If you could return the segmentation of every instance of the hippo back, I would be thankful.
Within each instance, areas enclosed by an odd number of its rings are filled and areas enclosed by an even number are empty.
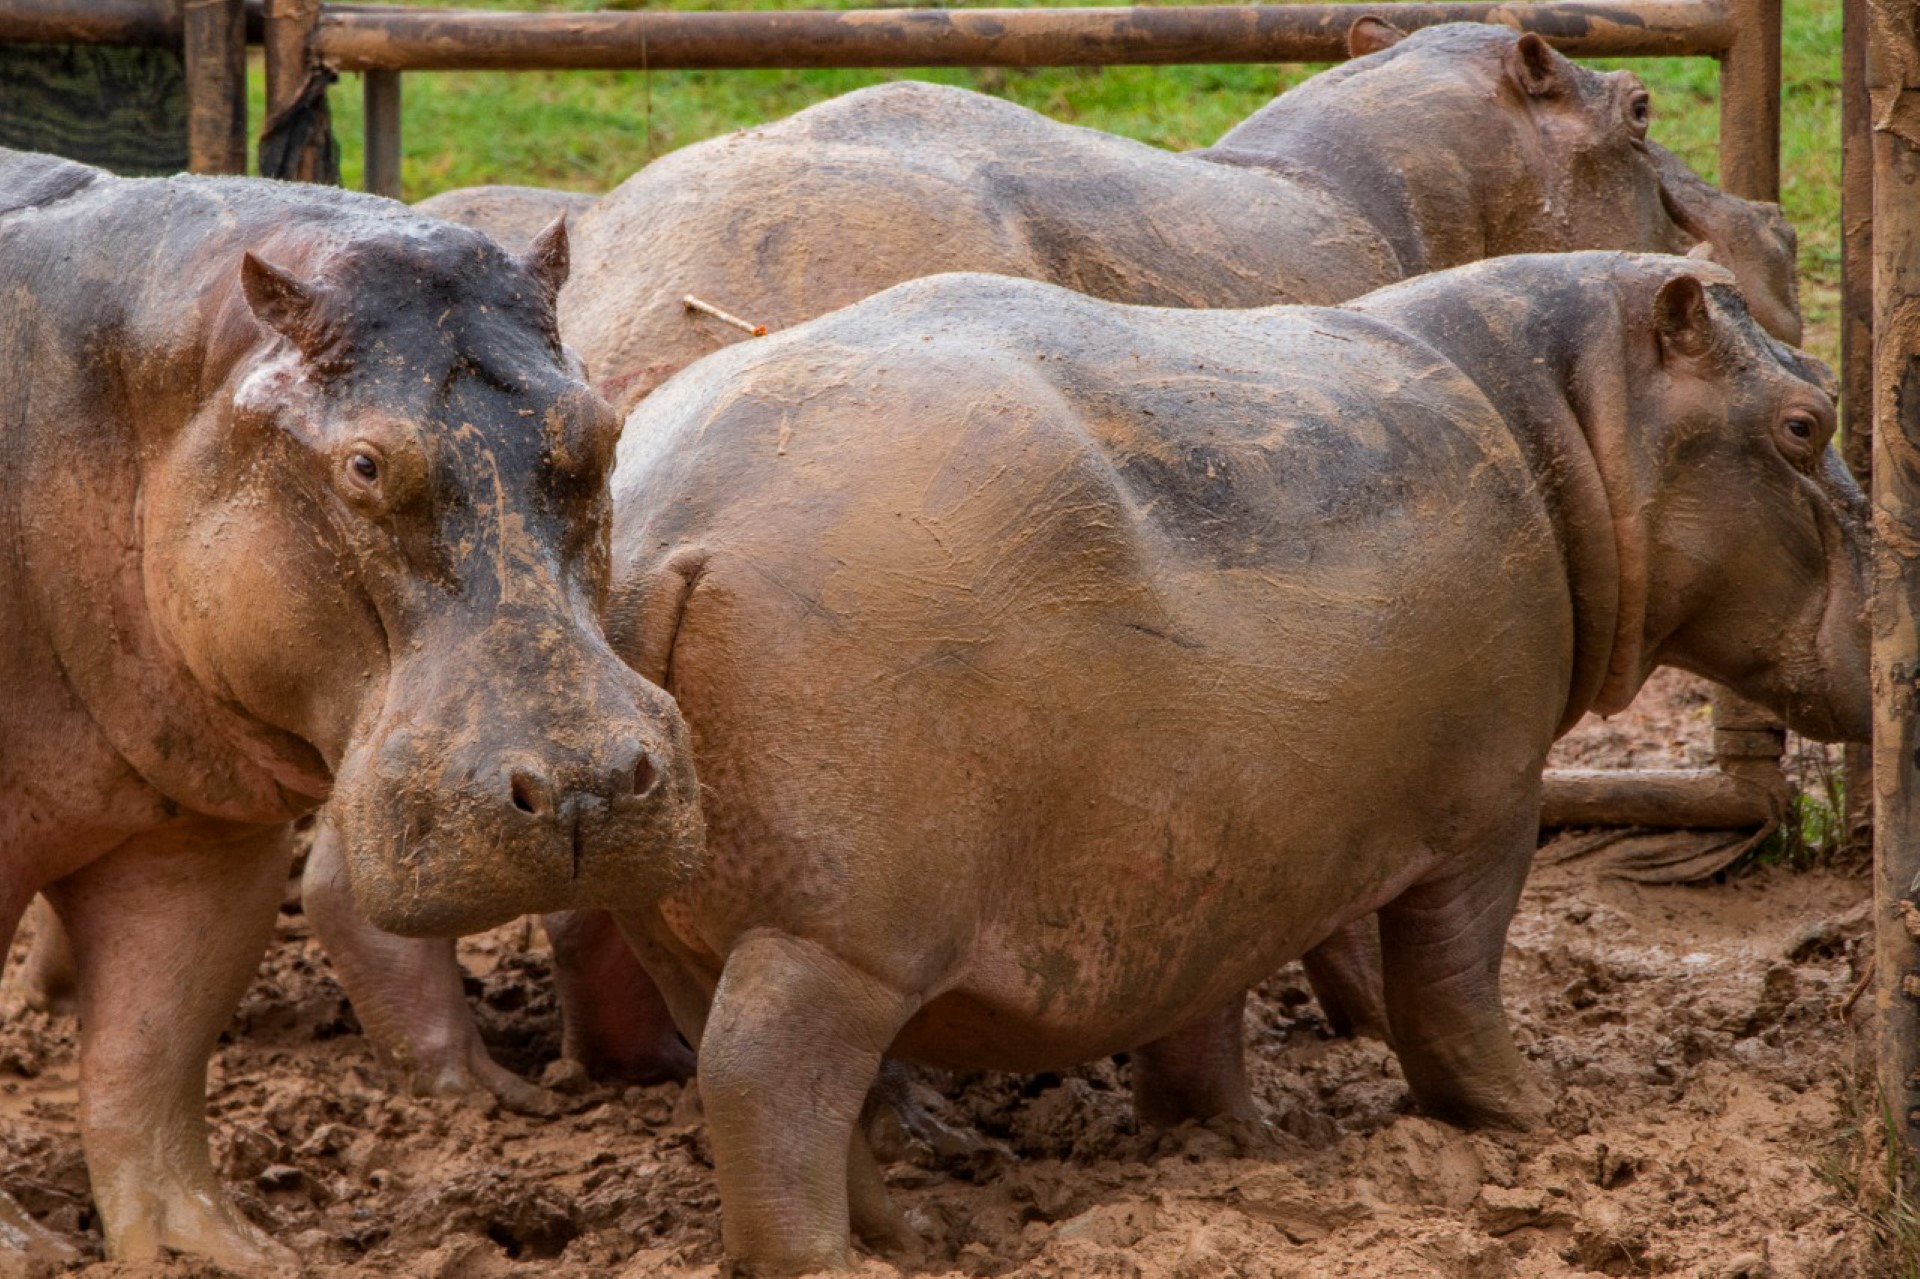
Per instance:
[[[576,281],[562,297],[562,326],[615,406],[629,406],[675,369],[740,336],[736,330],[688,313],[680,300],[688,293],[771,329],[785,328],[903,281],[946,271],[984,271],[1044,280],[1111,300],[1186,307],[1337,301],[1400,274],[1385,243],[1319,191],[1058,122],[999,99],[944,86],[904,81],[856,91],[772,124],[698,144],[657,160],[605,198],[576,227]],[[1322,255],[1296,252],[1302,234],[1329,247]]]
[[[536,236],[560,216],[575,223],[599,198],[591,194],[514,185],[486,185],[445,191],[414,204],[415,211],[479,230],[513,253],[523,252]]]

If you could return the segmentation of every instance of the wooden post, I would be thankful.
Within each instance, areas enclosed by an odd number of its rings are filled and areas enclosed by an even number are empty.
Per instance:
[[[1866,0],[1843,0],[1843,46],[1841,83],[1843,157],[1841,207],[1841,359],[1843,450],[1846,462],[1863,488],[1870,486],[1872,452],[1873,316],[1873,156],[1866,83]],[[1871,747],[1856,744],[1845,747],[1845,835],[1850,846],[1865,848],[1871,841],[1873,784]]]
[[[1720,185],[1728,192],[1753,200],[1778,201],[1779,195],[1782,24],[1781,0],[1730,0],[1733,42],[1721,59],[1719,133]]]
[[[266,114],[269,119],[290,109],[300,95],[306,81],[309,62],[308,43],[319,18],[320,0],[265,0],[263,40]]]
[[[1916,703],[1920,698],[1920,34],[1914,0],[1869,0],[1867,66],[1874,158],[1874,444],[1872,472],[1876,530],[1872,613],[1874,696],[1876,1006],[1880,1033],[1875,1062],[1883,1103],[1894,1118],[1894,1139],[1913,1151],[1920,1128],[1920,1005],[1908,983],[1920,982],[1920,953],[1910,921],[1920,877],[1920,765],[1916,761]]]
[[[246,14],[244,0],[185,0],[183,13],[185,66],[188,101],[188,146],[190,171],[205,174],[245,174],[247,149],[246,70]]]
[[[335,76],[316,61],[311,47],[321,11],[321,0],[265,0],[262,27],[266,88],[266,114],[260,142],[260,170],[263,176],[295,181],[338,184],[338,147],[333,137],[326,89]]]
[[[369,192],[397,199],[401,198],[401,76],[398,71],[370,70],[364,73],[365,186]]]
[[[1733,42],[1721,59],[1719,132],[1720,184],[1726,191],[1751,200],[1778,201],[1779,190],[1782,0],[1729,0]],[[1788,788],[1781,765],[1785,730],[1775,716],[1724,688],[1715,687],[1712,696],[1715,762],[1724,771],[1771,793],[1785,794]]]

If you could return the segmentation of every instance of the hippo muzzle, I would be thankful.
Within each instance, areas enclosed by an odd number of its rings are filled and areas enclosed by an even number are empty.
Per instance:
[[[470,637],[448,654],[428,650],[395,666],[381,714],[349,754],[340,773],[332,807],[356,900],[375,925],[400,935],[458,935],[479,931],[523,914],[587,908],[630,909],[650,905],[692,876],[702,863],[703,827],[687,729],[672,698],[621,663],[594,634],[558,653],[550,635],[499,624]]]

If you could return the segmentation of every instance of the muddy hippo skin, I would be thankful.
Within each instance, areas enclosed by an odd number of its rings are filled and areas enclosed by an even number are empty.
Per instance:
[[[1251,307],[1283,302],[1334,303],[1408,276],[1507,253],[1603,248],[1685,253],[1705,239],[1747,288],[1757,315],[1785,340],[1798,341],[1791,235],[1777,210],[1717,193],[1647,139],[1648,95],[1634,75],[1585,70],[1535,37],[1477,23],[1436,26],[1401,39],[1382,22],[1363,20],[1349,41],[1362,56],[1288,91],[1205,150],[1182,155],[1057,121],[983,94],[909,81],[859,90],[772,124],[693,145],[657,160],[604,198],[576,224],[577,277],[561,297],[561,327],[615,407],[627,409],[673,371],[744,334],[683,307],[689,293],[774,330],[791,326],[909,279],[945,271],[982,271],[1045,280],[1110,300],[1181,307]]]
[[[992,97],[917,82],[884,85],[661,158],[579,218],[575,249],[583,266],[561,297],[562,330],[587,354],[589,376],[618,403],[631,405],[676,368],[742,335],[683,308],[687,292],[782,328],[909,279],[944,270],[984,270],[1043,279],[1116,300],[1191,307],[1339,301],[1398,278],[1495,254],[1592,246],[1703,252],[1736,271],[1760,319],[1779,337],[1798,341],[1794,235],[1776,208],[1723,195],[1646,137],[1647,95],[1633,75],[1588,72],[1535,39],[1481,24],[1435,27],[1407,38],[1376,18],[1360,19],[1348,39],[1356,59],[1287,93],[1207,150],[1182,156],[1049,119]],[[569,1041],[597,1072],[642,1080],[683,1071],[685,1052],[629,959],[590,940],[611,935],[577,921],[557,925],[577,935],[557,958]],[[376,993],[348,987],[368,1024],[421,1030],[389,1055],[433,1067],[416,1075],[449,1090],[484,1086],[514,1105],[522,1095],[498,1073],[462,1065],[485,1056],[464,1006],[366,1012]],[[1331,1021],[1344,1032],[1385,1033],[1368,924],[1310,953],[1307,971]],[[579,196],[532,188],[477,188],[436,197],[418,207],[474,224],[504,242]],[[1185,1052],[1166,1044],[1141,1058],[1140,1071],[1184,1092],[1199,1089],[1223,1038],[1239,1036],[1237,1002]],[[336,960],[353,945],[380,952],[371,969],[396,974],[391,941],[360,932],[342,911],[322,935]],[[459,989],[451,959],[426,946],[419,981],[390,983],[410,993]],[[633,1002],[595,997],[603,981]],[[575,958],[601,977],[568,975]]]
[[[513,253],[524,252],[534,238],[561,215],[574,222],[597,202],[597,195],[515,185],[487,185],[447,191],[414,204],[415,211],[479,230]]]
[[[552,301],[566,271],[566,234],[558,225],[518,260],[480,236],[365,196],[246,180],[126,181],[46,156],[0,151],[0,560],[0,948],[41,890],[71,932],[82,1023],[80,1126],[109,1254],[139,1261],[176,1248],[239,1266],[291,1260],[232,1207],[208,1162],[203,1107],[206,1060],[265,947],[286,871],[287,823],[327,797],[360,908],[384,929],[467,932],[530,910],[645,902],[691,873],[701,840],[683,726],[669,699],[613,655],[597,620],[607,584],[608,472],[617,423],[559,346]],[[0,1255],[73,1252],[0,1197]]]
[[[1533,852],[1541,774],[1550,743],[1589,710],[1624,707],[1654,665],[1668,662],[1725,682],[1815,738],[1864,737],[1870,716],[1862,596],[1863,500],[1832,449],[1831,378],[1753,323],[1726,271],[1690,259],[1593,253],[1500,259],[1380,291],[1345,308],[1199,312],[1117,306],[1037,283],[972,275],[926,279],[687,369],[629,418],[615,478],[615,589],[608,626],[621,653],[675,695],[692,730],[713,859],[686,887],[620,921],[697,1051],[730,1254],[755,1271],[846,1266],[849,1233],[901,1237],[855,1120],[884,1054],[955,1067],[1035,1071],[1192,1034],[1251,983],[1362,915],[1380,911],[1389,1020],[1414,1099],[1428,1112],[1469,1123],[1525,1125],[1543,1106],[1505,1026],[1497,985],[1503,939]]]

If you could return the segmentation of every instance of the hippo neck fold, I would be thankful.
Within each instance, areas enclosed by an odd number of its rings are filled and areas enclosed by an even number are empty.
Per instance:
[[[1503,140],[1505,129],[1484,90],[1472,90],[1447,69],[1424,73],[1417,58],[1401,58],[1370,70],[1355,63],[1281,96],[1224,135],[1214,147],[1197,153],[1198,158],[1267,171],[1326,193],[1369,224],[1391,245],[1407,278],[1489,257],[1496,193],[1512,185],[1515,156]],[[1421,86],[1411,121],[1403,94],[1409,79]]]
[[[1628,454],[1627,372],[1620,358],[1625,339],[1618,301],[1610,289],[1600,298],[1593,287],[1544,291],[1538,298],[1493,291],[1470,312],[1479,323],[1462,324],[1460,299],[1434,307],[1416,281],[1417,299],[1410,308],[1392,307],[1395,319],[1468,375],[1502,415],[1536,478],[1565,563],[1575,645],[1567,697],[1555,736],[1568,732],[1589,711],[1612,715],[1632,701],[1645,677],[1648,536],[1640,515],[1644,499]],[[1549,316],[1580,315],[1577,323],[1552,323]]]

